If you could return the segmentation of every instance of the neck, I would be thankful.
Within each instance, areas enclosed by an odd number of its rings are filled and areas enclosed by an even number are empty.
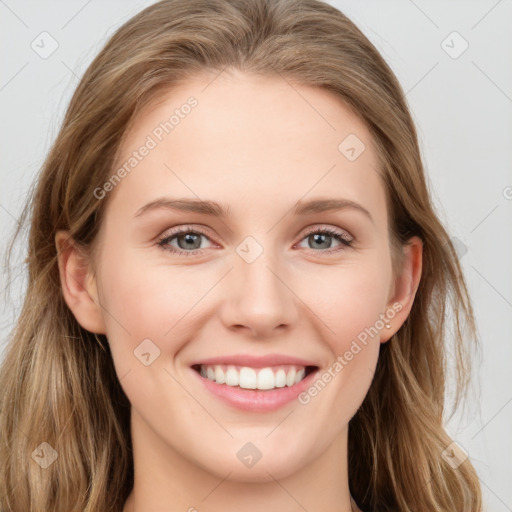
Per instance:
[[[342,431],[326,451],[310,463],[287,475],[275,475],[260,466],[260,476],[251,481],[240,481],[231,471],[224,475],[217,475],[188,460],[162,440],[132,409],[132,434],[134,461],[134,487],[122,512],[167,512],[175,510],[194,512],[205,510],[212,512],[234,512],[240,510],[247,512],[267,512],[274,509],[283,512],[302,512],[306,510],[328,510],[332,512],[361,512],[351,499],[348,484],[347,442],[348,427]],[[258,464],[264,464],[262,459]]]

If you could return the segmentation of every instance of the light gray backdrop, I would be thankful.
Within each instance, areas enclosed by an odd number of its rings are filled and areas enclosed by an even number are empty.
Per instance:
[[[487,510],[493,512],[512,511],[512,118],[512,0],[364,0],[338,0],[330,2],[348,15],[380,50],[401,81],[418,128],[422,153],[439,214],[455,240],[469,283],[478,319],[483,349],[468,413],[455,416],[447,425],[447,430],[468,453],[480,476]],[[29,184],[37,174],[57,131],[67,104],[80,76],[112,32],[134,14],[154,2],[129,0],[48,0],[44,1],[0,0],[0,101],[2,116],[0,128],[1,153],[0,230],[4,248],[16,224]],[[14,269],[11,296],[3,297],[0,324],[0,349],[4,346],[20,307],[25,279],[21,248]],[[3,272],[0,291],[6,287],[7,277]]]

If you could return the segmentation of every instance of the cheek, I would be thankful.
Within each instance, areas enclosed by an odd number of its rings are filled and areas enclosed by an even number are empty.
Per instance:
[[[133,369],[137,369],[144,364],[144,359],[150,358],[151,364],[148,368],[160,367],[167,358],[175,353],[187,335],[185,330],[190,313],[186,315],[197,301],[197,282],[192,277],[192,272],[183,272],[188,269],[165,266],[160,264],[150,263],[150,258],[141,258],[136,251],[123,253],[109,254],[99,278],[99,288],[104,320],[115,365],[120,377]],[[172,340],[176,340],[176,346],[172,345]]]
[[[139,336],[161,338],[194,306],[198,299],[198,283],[204,283],[205,275],[192,266],[184,267],[171,266],[164,263],[152,261],[151,257],[143,258],[135,250],[132,254],[120,255],[114,258],[115,263],[105,268],[102,276],[103,304],[110,314],[106,319],[112,329],[119,330],[119,324],[132,334],[132,338]]]
[[[385,314],[388,294],[391,281],[391,261],[373,255],[364,261],[337,267],[326,267],[317,271],[309,286],[301,289],[302,296],[307,297],[307,304],[319,318],[318,325],[324,334],[323,341],[330,354],[330,359],[327,368],[321,370],[316,380],[303,397],[302,404],[314,403],[319,424],[325,420],[325,416],[331,416],[333,432],[340,425],[344,425],[355,413],[361,404],[371,384],[378,358],[380,347],[380,331],[386,327],[381,315]]]
[[[202,290],[209,277],[202,273],[195,272],[192,266],[179,268],[152,262],[128,251],[124,254],[118,254],[110,260],[113,264],[103,266],[103,271],[99,277],[104,319],[115,368],[121,384],[131,403],[151,417],[155,402],[163,403],[168,397],[168,392],[163,391],[162,381],[166,383],[172,391],[172,397],[182,405],[187,403],[187,396],[179,386],[173,385],[173,379],[162,370],[169,369],[169,364],[179,351],[193,336],[194,319],[196,310],[194,306],[203,294]],[[169,411],[173,411],[173,404],[167,404]]]
[[[365,264],[360,263],[336,267],[325,267],[315,271],[307,286],[301,285],[299,289],[300,279],[296,282],[301,296],[306,298],[305,302],[319,318],[326,328],[323,332],[328,332],[328,338],[331,342],[333,351],[337,354],[344,352],[351,341],[377,323],[377,328],[382,329],[382,322],[379,317],[385,310],[391,279],[390,262],[389,267],[379,262],[370,260]]]
[[[385,295],[384,288],[375,282],[376,275],[368,274],[348,277],[332,282],[334,290],[321,300],[320,294],[310,296],[311,303],[316,305],[322,312],[322,323],[328,326],[329,330],[324,329],[323,343],[329,354],[326,368],[321,368],[311,385],[299,397],[299,402],[309,413],[306,425],[313,431],[320,431],[328,439],[334,438],[356,413],[363,402],[372,382],[379,355],[380,345],[379,331],[380,323],[376,325],[383,307]]]

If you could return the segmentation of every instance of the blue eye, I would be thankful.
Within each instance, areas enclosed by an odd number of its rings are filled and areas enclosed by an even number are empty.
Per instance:
[[[342,246],[341,248],[334,248],[328,247],[324,250],[320,251],[329,253],[339,251],[346,247],[351,247],[353,243],[353,239],[345,232],[338,231],[331,228],[317,228],[308,232],[303,239],[311,240],[311,243],[316,244],[325,245],[326,243],[331,246],[330,242],[334,239],[338,241]]]
[[[185,226],[175,230],[159,240],[158,245],[161,248],[175,254],[187,256],[196,256],[204,254],[204,250],[200,248],[202,238],[210,239],[201,229]],[[335,230],[331,228],[318,228],[308,231],[301,240],[307,240],[314,244],[319,244],[321,248],[309,247],[307,248],[316,252],[330,253],[339,251],[352,246],[354,240],[345,232]],[[340,243],[341,247],[335,248],[325,247],[326,244],[331,246],[332,238]],[[170,245],[175,238],[178,246]]]
[[[196,228],[192,229],[186,226],[176,230],[170,234],[159,240],[158,245],[164,249],[176,254],[188,256],[198,255],[204,252],[196,246],[200,245],[202,237],[208,238],[206,234]],[[178,245],[177,249],[169,244],[173,239],[177,240]],[[186,248],[192,250],[182,250],[181,245]]]

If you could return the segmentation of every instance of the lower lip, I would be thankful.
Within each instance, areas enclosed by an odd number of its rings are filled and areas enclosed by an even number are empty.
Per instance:
[[[318,370],[314,371],[298,383],[288,387],[278,388],[270,390],[262,390],[246,389],[220,384],[203,377],[196,371],[192,369],[190,370],[200,379],[207,390],[231,406],[241,410],[255,412],[265,412],[274,411],[282,407],[292,401],[297,399],[298,395],[307,389],[314,378]]]

